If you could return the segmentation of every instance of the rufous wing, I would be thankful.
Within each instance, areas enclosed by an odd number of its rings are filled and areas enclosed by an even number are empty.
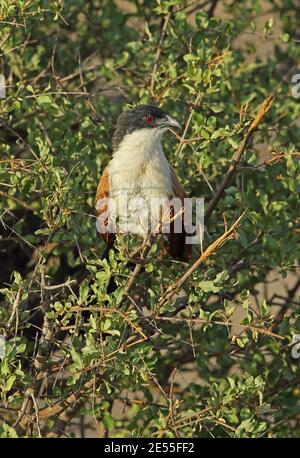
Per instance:
[[[104,170],[102,175],[99,181],[97,189],[95,202],[96,206],[97,226],[98,231],[106,242],[108,244],[110,237],[108,230],[108,213],[109,209],[108,205],[108,201],[110,190],[110,184],[108,166]]]
[[[178,214],[178,209],[176,213],[174,211],[174,207],[171,206],[170,213],[172,218],[180,217],[180,224],[182,224],[180,232],[176,233],[174,229],[175,225],[174,218],[170,224],[170,232],[168,238],[168,250],[172,257],[182,261],[186,261],[190,258],[191,254],[191,250],[192,246],[186,243],[186,233],[184,223],[185,214],[184,209],[184,198],[187,196],[178,179],[174,170],[171,168],[171,173],[172,191],[173,195],[169,197],[172,198],[171,199],[175,197],[181,200],[183,210],[181,214]]]

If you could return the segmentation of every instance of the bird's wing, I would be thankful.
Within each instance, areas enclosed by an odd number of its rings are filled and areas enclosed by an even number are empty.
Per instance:
[[[172,189],[174,196],[179,198],[183,200],[187,195],[184,190],[179,181],[175,172],[173,168],[171,166],[171,175]]]
[[[174,215],[174,208],[171,207],[171,216],[176,219],[176,216],[181,219],[182,225],[180,233],[176,233],[174,230],[175,221],[171,221],[170,226],[170,233],[168,237],[168,250],[171,255],[175,258],[184,261],[188,260],[191,255],[191,251],[192,245],[186,243],[186,234],[184,224],[184,198],[187,196],[176,175],[175,171],[171,167],[171,173],[172,191],[173,195],[171,197],[179,198],[182,204],[182,208],[183,210],[182,215],[178,214],[178,208]]]
[[[104,240],[108,243],[110,235],[107,229],[108,221],[108,213],[109,209],[108,205],[108,201],[110,189],[110,184],[108,167],[106,167],[103,172],[98,184],[95,201],[96,203],[97,227],[98,231],[102,236]]]

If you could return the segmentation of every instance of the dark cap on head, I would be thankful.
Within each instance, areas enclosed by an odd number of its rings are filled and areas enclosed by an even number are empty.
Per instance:
[[[152,129],[154,128],[165,129],[169,127],[175,127],[180,128],[179,122],[169,116],[161,109],[155,106],[149,105],[140,105],[122,113],[118,118],[116,128],[113,137],[113,149],[116,149],[126,134],[130,134],[136,130],[143,129]]]

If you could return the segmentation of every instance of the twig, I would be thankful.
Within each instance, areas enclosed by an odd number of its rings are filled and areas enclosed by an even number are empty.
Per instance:
[[[152,245],[153,238],[151,235],[146,241],[140,257],[140,259],[131,273],[127,282],[124,288],[124,296],[128,294],[132,286],[140,272],[144,264],[144,261],[148,254],[150,250]]]
[[[176,153],[176,157],[177,155],[178,157],[181,152],[183,145],[185,142],[185,138],[195,110],[194,106],[190,108],[190,113],[186,122],[183,133],[180,140]],[[199,93],[197,96],[196,100],[194,105],[197,106],[203,96],[203,93]]]
[[[243,330],[248,330],[256,332],[260,334],[267,335],[278,339],[285,340],[285,337],[277,334],[267,329],[260,328],[256,326],[246,325],[229,321],[210,320],[206,319],[194,318],[167,317],[163,316],[158,316],[154,318],[157,320],[164,321],[183,322],[187,322],[189,325],[194,324],[215,324],[225,326],[235,326],[245,329]]]
[[[24,202],[23,202],[17,198],[6,193],[2,191],[0,191],[0,196],[2,196],[6,198],[6,199],[10,199],[14,201],[22,206],[26,209],[32,211],[33,211],[31,207],[27,204]]]
[[[165,16],[162,28],[158,46],[156,52],[153,69],[152,76],[151,74],[150,91],[153,96],[154,91],[155,81],[158,65],[162,50],[162,47],[166,32],[168,24],[172,14],[172,9],[170,9],[170,11]]]
[[[18,314],[19,302],[20,300],[21,286],[19,286],[18,290],[13,302],[12,307],[11,315],[7,323],[7,330],[10,330],[11,327],[15,316],[16,316],[16,332],[17,334],[18,324],[18,319],[19,321]]]
[[[176,11],[176,13],[180,12],[192,7],[192,9],[188,11],[185,12],[187,15],[192,14],[199,9],[202,8],[208,4],[211,3],[211,0],[206,0],[200,4],[198,0],[195,1],[189,4],[179,8]]]
[[[18,131],[11,127],[10,126],[5,120],[1,119],[0,120],[0,126],[1,126],[16,137],[22,142],[23,142],[30,151],[43,170],[47,173],[47,169],[45,167],[43,163],[37,155],[31,146],[18,132]]]

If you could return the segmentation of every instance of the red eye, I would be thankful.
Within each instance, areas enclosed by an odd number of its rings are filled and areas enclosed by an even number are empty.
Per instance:
[[[154,120],[154,117],[153,116],[149,114],[150,115],[146,115],[146,121],[148,124],[152,124]]]

